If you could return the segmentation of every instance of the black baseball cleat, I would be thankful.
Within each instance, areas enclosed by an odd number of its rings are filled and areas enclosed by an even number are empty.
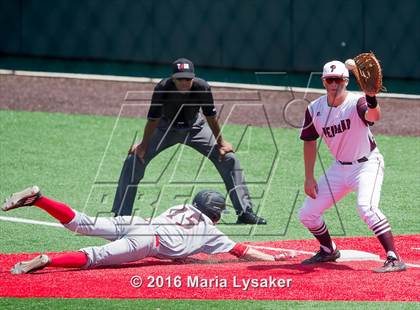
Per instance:
[[[252,210],[243,213],[240,215],[238,217],[236,224],[250,224],[265,225],[268,223],[267,222],[264,218],[257,216]]]
[[[407,268],[404,262],[394,257],[390,256],[388,256],[383,266],[380,267],[375,269],[372,269],[373,272],[379,273],[396,272],[405,271]]]
[[[23,191],[12,194],[9,198],[7,198],[5,202],[2,206],[1,209],[4,211],[8,211],[17,208],[25,206],[30,206],[34,204],[37,199],[42,195],[38,186],[33,186],[28,188],[27,188]]]
[[[318,263],[327,262],[334,262],[340,257],[340,253],[337,249],[330,253],[327,252],[321,248],[320,247],[320,251],[319,251],[313,256],[301,262],[302,264],[306,265]]]

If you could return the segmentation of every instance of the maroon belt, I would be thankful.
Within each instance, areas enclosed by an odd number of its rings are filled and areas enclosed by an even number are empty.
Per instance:
[[[344,165],[351,165],[356,163],[360,163],[368,161],[368,158],[366,157],[362,157],[362,158],[356,160],[356,161],[351,162],[337,161],[341,164]]]

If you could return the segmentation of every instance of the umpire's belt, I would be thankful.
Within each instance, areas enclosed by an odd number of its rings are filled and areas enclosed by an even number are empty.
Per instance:
[[[361,163],[368,161],[368,158],[366,157],[362,157],[362,158],[356,160],[356,161],[351,162],[337,161],[341,164],[344,165],[350,165],[354,164]]]
[[[161,121],[160,127],[166,128],[170,127],[174,129],[187,129],[192,127],[196,124],[201,124],[205,122],[202,118],[199,123],[199,118],[197,114],[193,119],[188,120],[184,121],[175,121],[170,119],[166,117],[162,117],[162,123]]]

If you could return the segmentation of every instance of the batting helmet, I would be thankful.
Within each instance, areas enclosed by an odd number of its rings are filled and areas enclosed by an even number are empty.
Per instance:
[[[211,219],[215,223],[219,221],[221,217],[221,213],[226,209],[225,199],[223,195],[216,191],[208,190],[203,190],[196,194],[193,200],[193,206],[195,207]]]

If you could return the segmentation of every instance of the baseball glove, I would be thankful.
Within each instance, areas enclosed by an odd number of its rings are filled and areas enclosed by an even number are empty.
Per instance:
[[[364,93],[373,96],[380,92],[386,90],[382,84],[382,70],[379,62],[375,55],[371,52],[369,53],[363,53],[358,55],[354,58],[355,66],[352,70],[355,77],[359,86]]]

